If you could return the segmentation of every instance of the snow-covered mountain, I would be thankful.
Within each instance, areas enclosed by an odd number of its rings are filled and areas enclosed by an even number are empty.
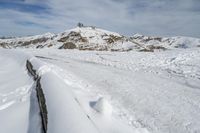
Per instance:
[[[0,133],[87,133],[200,133],[200,45],[200,39],[187,37],[153,37],[136,34],[130,37],[128,37],[112,32],[93,27],[89,27],[79,26],[79,27],[57,34],[48,33],[41,35],[25,37],[5,39],[0,39],[0,126]],[[128,52],[111,52],[113,51],[130,51]]]
[[[19,47],[28,48],[32,47],[39,48],[40,45],[45,46],[52,42],[52,41],[55,36],[54,34],[50,33],[45,33],[47,34],[32,36],[27,37],[23,37],[8,39],[0,39],[0,47],[7,48],[15,48]]]
[[[47,48],[68,49],[90,50],[106,51],[108,50],[112,51],[117,50],[125,51],[133,49],[136,45],[128,40],[130,39],[117,33],[111,32],[93,27],[78,27],[73,29],[57,34],[53,34],[49,33],[42,35],[34,36],[30,37],[26,37],[10,39],[0,39],[0,46],[4,48]]]
[[[200,47],[200,40],[199,38],[185,37],[178,36],[176,37],[156,37],[146,36],[138,34],[136,34],[132,37],[130,37],[130,41],[131,40],[135,43],[142,46],[146,46],[145,47],[142,51],[144,50],[149,51],[147,50],[152,51],[156,49],[161,49],[163,50],[177,48],[187,48]]]
[[[147,51],[151,52],[157,50],[163,50],[177,48],[183,48],[200,47],[200,39],[187,37],[152,37],[136,34],[131,37],[127,37],[123,35],[113,32],[108,31],[94,27],[79,27],[57,34],[48,33],[41,35],[26,37],[15,38],[9,39],[0,39],[0,47],[7,48],[45,48],[68,49],[90,50],[103,51],[128,51],[132,50],[141,51]]]

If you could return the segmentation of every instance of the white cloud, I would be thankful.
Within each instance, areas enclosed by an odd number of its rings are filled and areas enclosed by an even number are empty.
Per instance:
[[[12,33],[16,35],[37,34],[50,31],[51,32],[60,32],[75,26],[78,21],[82,22],[88,25],[94,25],[110,30],[122,33],[122,34],[131,35],[134,33],[139,33],[151,35],[162,35],[171,36],[180,35],[200,37],[200,32],[198,29],[200,26],[200,6],[200,2],[197,0],[130,0],[81,0],[48,0],[42,1],[42,3],[38,0],[25,0],[25,4],[38,4],[47,6],[48,13],[42,13],[36,14],[29,12],[23,12],[12,9],[0,9],[0,35],[8,35]],[[30,27],[17,24],[16,21],[28,21],[37,24],[42,26],[40,27]],[[12,29],[8,27],[12,23]],[[46,27],[50,27],[49,29]]]

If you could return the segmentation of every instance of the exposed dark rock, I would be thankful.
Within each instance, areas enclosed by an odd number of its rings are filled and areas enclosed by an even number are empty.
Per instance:
[[[154,50],[148,49],[142,49],[138,51],[142,52],[154,52]]]
[[[180,44],[175,45],[177,46],[173,46],[176,48],[188,48],[188,46],[186,44],[182,43]]]
[[[82,37],[80,33],[72,31],[68,34],[68,35],[63,37],[58,40],[58,42],[64,42],[62,43],[67,42],[74,42],[75,43],[80,42],[87,43],[88,41],[86,37]]]
[[[36,39],[28,41],[23,42],[23,44],[20,40],[21,46],[26,46],[32,44],[42,43],[46,42],[49,38],[39,38],[37,39]],[[19,43],[19,42],[18,41],[18,43]]]
[[[43,45],[39,45],[35,48],[43,48],[44,46]]]
[[[58,48],[61,49],[75,49],[76,47],[77,46],[73,43],[71,42],[67,42],[65,43],[60,47]]]
[[[42,123],[43,133],[47,133],[47,125],[48,121],[48,117],[47,113],[48,115],[47,109],[45,97],[41,86],[40,81],[41,77],[37,75],[36,70],[33,69],[33,66],[30,61],[27,60],[26,65],[26,67],[30,75],[33,76],[34,79],[36,83],[36,86],[37,98],[40,110],[40,112]]]
[[[5,48],[9,47],[8,46],[8,44],[4,42],[2,42],[1,44],[0,42],[0,47]]]
[[[65,36],[67,37],[63,37],[58,40],[58,42],[66,42],[69,38],[69,36]]]
[[[160,46],[148,45],[147,48],[151,50],[159,49],[162,50],[166,50],[166,48],[162,46]]]
[[[154,50],[166,50],[166,48],[162,46],[160,46],[148,45],[149,46],[145,46],[147,47],[142,49],[138,51],[142,52],[154,52]]]
[[[106,46],[99,47],[98,45],[92,47],[87,45],[82,45],[84,44],[80,45],[79,45],[78,49],[81,50],[90,50],[94,51],[92,50],[101,51],[107,51],[108,49],[108,47]]]
[[[50,44],[46,47],[52,47],[53,45],[54,44]]]
[[[108,36],[108,38],[103,39],[106,40],[107,43],[110,44],[114,43],[121,40],[125,40],[123,38],[125,37],[121,36],[123,37],[120,36],[110,35],[109,36],[105,34],[106,35],[101,36],[103,37]]]

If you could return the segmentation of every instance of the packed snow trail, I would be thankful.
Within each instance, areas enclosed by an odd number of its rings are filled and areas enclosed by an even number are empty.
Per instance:
[[[49,133],[53,133],[57,132],[62,133],[66,132],[66,131],[70,133],[80,133],[84,132],[93,133],[98,133],[98,130],[91,123],[82,111],[80,107],[76,102],[73,97],[73,95],[70,91],[70,86],[67,86],[64,81],[63,81],[55,74],[49,69],[49,71],[46,71],[48,68],[47,64],[43,64],[43,63],[36,59],[30,59],[30,63],[32,64],[33,68],[41,79],[40,81],[41,87],[43,91],[45,96],[47,109],[48,113],[48,127],[47,132]]]
[[[31,76],[29,76],[25,66],[27,58],[31,62],[38,75],[41,76],[41,86],[47,101],[48,116],[48,133],[53,133],[57,132],[61,133],[66,131],[74,133],[86,132],[117,133],[146,133],[150,132],[155,133],[168,133],[175,132],[179,133],[200,132],[200,86],[200,49],[193,49],[170,51],[150,53],[126,52],[122,53],[116,52],[103,52],[70,50],[66,51],[50,50],[30,50],[29,53],[34,54],[38,59],[30,55],[23,53],[23,50],[4,50],[0,49],[0,60],[2,63],[0,70],[1,75],[0,81],[1,85],[0,90],[0,130],[6,133],[16,132],[17,133],[41,133],[41,121],[39,117],[39,110],[36,97],[35,86]]]
[[[0,91],[1,97],[0,115],[1,131],[8,133],[41,133],[43,128],[45,129],[44,132],[51,133],[63,132],[74,133],[124,133],[122,132],[131,133],[148,133],[145,129],[138,128],[133,128],[130,126],[119,121],[120,119],[112,115],[112,106],[103,98],[97,101],[91,101],[90,97],[84,92],[75,93],[73,90],[78,89],[75,85],[69,84],[73,79],[68,78],[68,83],[57,70],[63,70],[55,66],[55,71],[53,66],[49,64],[45,63],[34,57],[21,51],[15,50],[0,50],[1,57],[0,60],[9,64],[10,65],[1,65],[1,76],[5,76],[5,78],[1,77],[2,86]],[[41,112],[41,101],[38,96],[38,81],[40,83],[39,87],[43,92],[45,98],[46,108],[48,114],[47,127],[43,120],[44,116],[40,117]],[[26,68],[30,69],[30,67],[26,66],[28,61],[31,65],[32,70],[28,72]],[[34,84],[32,76],[34,76],[34,80],[38,80]],[[37,73],[36,77],[33,73]],[[88,102],[86,107],[85,102]]]
[[[52,64],[55,71],[66,80],[67,83],[88,93],[94,97],[103,96],[108,98],[114,107],[114,109],[119,116],[125,119],[134,127],[147,128],[150,132],[157,133],[168,133],[175,132],[179,133],[200,132],[200,86],[199,88],[200,80],[200,49],[189,49],[187,50],[182,50],[152,53],[141,53],[135,52],[123,53],[82,51],[59,51],[59,53],[55,50],[45,52],[45,50],[37,51],[30,51],[36,55],[43,57],[42,60]],[[74,93],[79,93],[80,90],[74,89]],[[56,66],[61,67],[64,71],[55,67]]]
[[[39,118],[39,113],[44,113],[39,111],[38,103],[35,103],[37,98],[35,90],[36,89],[38,94],[37,88],[38,84],[34,84],[31,74],[30,77],[26,68],[27,59],[30,61],[33,67],[33,71],[36,70],[37,75],[41,77],[40,83],[45,95],[47,108],[48,112],[48,133],[57,133],[55,132],[63,133],[67,131],[69,133],[100,133],[93,124],[89,121],[87,116],[83,113],[81,108],[75,100],[72,93],[70,91],[70,86],[66,86],[65,82],[56,75],[44,64],[30,55],[26,54],[22,52],[13,50],[11,51],[5,50],[1,50],[0,53],[2,58],[0,58],[1,61],[8,64],[1,66],[1,80],[2,85],[0,89],[1,102],[0,119],[1,132],[6,133],[41,133],[42,125],[41,118]],[[44,132],[46,132],[46,126],[45,128]]]
[[[57,132],[61,133],[67,131],[73,133],[79,133],[83,132],[92,133],[124,133],[122,132],[131,133],[135,132],[138,133],[147,133],[146,129],[136,129],[129,126],[120,122],[109,113],[106,113],[111,110],[99,111],[99,113],[93,109],[89,106],[86,107],[83,103],[88,97],[80,97],[80,94],[74,94],[73,90],[78,89],[76,85],[75,86],[68,83],[73,82],[73,78],[69,78],[67,83],[67,80],[63,78],[57,70],[63,71],[62,69],[40,61],[34,58],[29,60],[33,66],[33,69],[38,71],[35,72],[41,77],[40,84],[41,82],[41,88],[43,89],[46,101],[48,113],[48,133],[52,133]],[[108,107],[104,103],[99,108],[99,109]],[[71,74],[64,71],[62,73]],[[81,93],[82,96],[86,93]],[[103,108],[104,104],[106,107]],[[86,103],[89,105],[89,102]]]
[[[31,63],[33,64],[31,69],[40,76],[41,80],[40,81],[42,90],[44,87],[44,94],[46,98],[46,101],[48,113],[48,128],[47,133],[53,133],[57,132],[62,133],[62,132],[75,133],[86,133],[84,132],[93,133],[99,133],[94,126],[88,119],[82,111],[79,106],[74,99],[73,95],[67,87],[65,83],[53,73],[51,71],[47,71],[48,66],[44,64],[30,55],[26,54],[22,52],[13,50],[12,51],[2,50],[0,52],[1,56],[0,61],[6,63],[1,65],[1,85],[0,92],[1,96],[0,111],[0,132],[7,133],[42,133],[41,119],[39,116],[39,109],[37,101],[36,90],[38,95],[38,89],[37,91],[38,84],[34,84],[34,82],[31,75],[30,77],[26,68],[27,62]],[[44,131],[46,133],[46,126]]]

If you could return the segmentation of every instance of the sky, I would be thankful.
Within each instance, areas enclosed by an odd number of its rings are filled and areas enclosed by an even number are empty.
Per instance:
[[[183,36],[200,37],[200,0],[0,0],[0,36],[23,36],[41,34],[48,32],[57,33],[76,27],[77,23],[80,22],[85,25],[94,26],[119,33],[125,35],[130,36],[136,33],[147,35],[160,36]]]

